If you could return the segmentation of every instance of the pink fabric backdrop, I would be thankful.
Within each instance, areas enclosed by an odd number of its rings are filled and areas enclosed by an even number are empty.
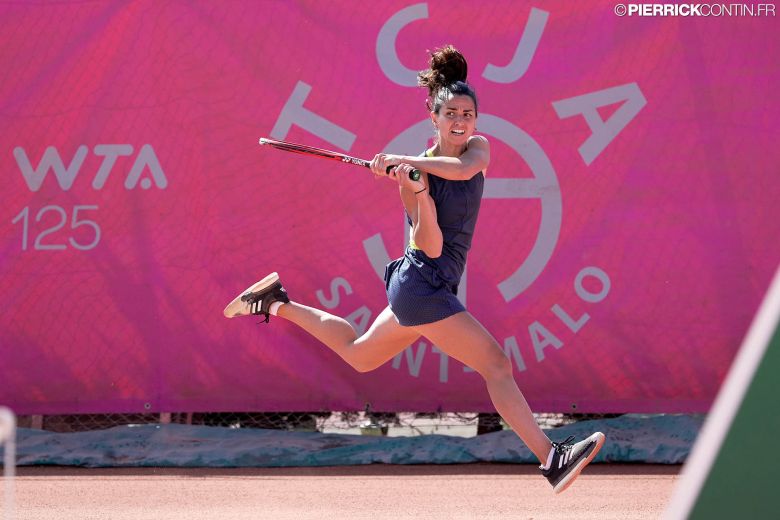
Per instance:
[[[380,275],[385,262],[403,252],[404,224],[397,189],[360,168],[261,148],[257,138],[267,136],[335,149],[368,159],[381,150],[419,154],[431,136],[422,90],[412,87],[414,71],[426,67],[426,50],[452,42],[469,58],[470,78],[480,97],[478,130],[492,141],[492,156],[483,205],[462,291],[469,309],[511,354],[520,386],[537,411],[705,411],[709,406],[780,258],[777,20],[773,17],[619,17],[610,2],[256,2],[6,3],[0,9],[0,170],[3,180],[0,202],[0,401],[21,413],[342,409],[491,411],[482,379],[422,340],[374,372],[360,375],[298,328],[278,318],[259,327],[253,319],[225,320],[220,311],[234,295],[267,273],[278,270],[293,299],[351,318],[362,331],[387,304]]]

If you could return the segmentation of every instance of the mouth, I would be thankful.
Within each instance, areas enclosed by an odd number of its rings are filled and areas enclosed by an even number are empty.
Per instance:
[[[455,135],[464,135],[465,131],[463,130],[452,130],[451,133]]]

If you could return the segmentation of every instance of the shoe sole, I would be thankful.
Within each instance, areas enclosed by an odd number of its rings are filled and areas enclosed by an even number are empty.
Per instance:
[[[566,490],[571,485],[581,472],[592,460],[600,450],[605,441],[605,437],[603,433],[598,432],[595,448],[591,452],[585,459],[581,460],[569,474],[554,488],[554,493],[559,494]]]
[[[240,299],[248,293],[258,292],[271,286],[275,283],[279,281],[279,276],[277,272],[273,272],[261,280],[257,282],[241,293],[226,306],[223,312],[224,316],[228,318],[249,315],[247,303]]]

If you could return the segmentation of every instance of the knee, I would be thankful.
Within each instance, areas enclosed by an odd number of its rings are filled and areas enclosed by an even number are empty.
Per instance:
[[[371,371],[379,367],[374,363],[368,362],[367,360],[363,360],[359,359],[354,359],[349,361],[350,365],[358,372],[363,373]]]
[[[511,360],[505,355],[503,351],[499,348],[497,352],[491,356],[479,371],[482,376],[485,380],[493,380],[513,377]]]
[[[353,345],[350,345],[350,348],[346,349],[342,357],[352,368],[358,372],[363,373],[371,371],[379,367],[380,365],[376,363],[376,361],[367,356]]]

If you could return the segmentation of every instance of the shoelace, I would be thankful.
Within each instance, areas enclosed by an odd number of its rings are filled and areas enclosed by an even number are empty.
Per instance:
[[[568,437],[563,441],[559,443],[553,442],[552,443],[553,448],[555,449],[557,453],[561,454],[567,451],[572,448],[573,444],[572,444],[576,437],[572,435]]]

